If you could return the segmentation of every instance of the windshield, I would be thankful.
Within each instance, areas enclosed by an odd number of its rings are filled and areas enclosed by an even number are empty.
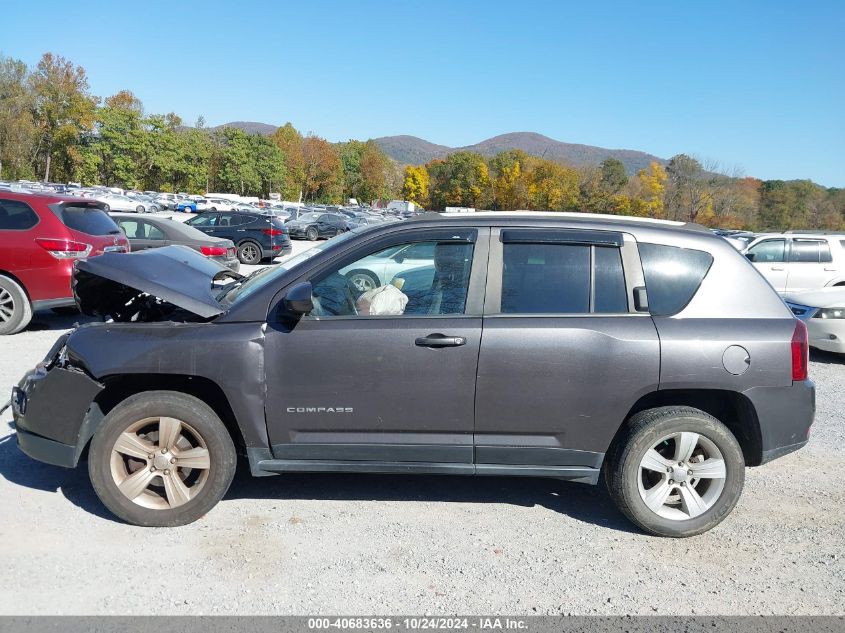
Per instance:
[[[317,221],[322,214],[323,213],[306,213],[299,216],[299,220],[306,221]]]
[[[262,288],[272,283],[291,270],[312,258],[328,248],[337,245],[350,239],[360,233],[360,229],[354,229],[296,255],[275,266],[269,266],[258,270],[243,279],[227,285],[217,297],[224,307],[228,308]]]

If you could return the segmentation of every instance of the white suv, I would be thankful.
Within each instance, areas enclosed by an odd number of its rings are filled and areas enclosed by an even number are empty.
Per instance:
[[[748,258],[778,292],[793,291],[845,285],[845,234],[799,233],[763,235],[752,242],[744,252]]]

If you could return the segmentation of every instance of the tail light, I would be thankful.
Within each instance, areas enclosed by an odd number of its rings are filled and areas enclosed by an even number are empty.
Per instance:
[[[47,251],[54,257],[58,259],[79,259],[87,257],[92,249],[92,245],[67,239],[35,238],[36,243]]]
[[[266,235],[273,236],[277,236],[282,235],[286,232],[282,229],[278,228],[265,228],[260,231]]]
[[[803,321],[796,320],[791,343],[792,375],[792,381],[805,381],[808,377],[808,364],[809,348],[807,327]]]
[[[227,255],[227,248],[218,246],[200,246],[200,252],[204,255],[210,257],[216,257],[223,256]]]

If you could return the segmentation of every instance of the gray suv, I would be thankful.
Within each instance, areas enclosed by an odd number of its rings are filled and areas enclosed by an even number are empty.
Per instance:
[[[359,228],[244,278],[192,251],[174,246],[128,255],[109,254],[76,264],[74,291],[82,312],[105,317],[61,337],[43,362],[14,388],[13,405],[19,447],[34,459],[75,468],[86,447],[89,475],[98,497],[117,517],[142,526],[176,526],[201,518],[225,495],[241,454],[255,477],[291,472],[416,473],[549,477],[594,484],[603,478],[620,511],[648,533],[677,537],[702,533],[719,523],[739,500],[746,466],[757,466],[805,445],[814,416],[814,386],[807,376],[807,331],[753,266],[725,240],[696,225],[572,213],[429,214],[407,222]],[[389,275],[382,263],[401,249],[414,246],[414,267],[396,266]],[[356,283],[367,266],[374,267],[371,285]]]

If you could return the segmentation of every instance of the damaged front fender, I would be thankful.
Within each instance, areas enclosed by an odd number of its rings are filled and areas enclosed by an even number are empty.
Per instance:
[[[102,420],[103,415],[94,401],[98,394],[104,389],[104,385],[91,377],[81,369],[67,365],[63,367],[55,366],[48,370],[40,367],[25,376],[13,392],[12,402],[14,419],[20,448],[27,454],[36,459],[59,466],[75,467],[86,444]]]

